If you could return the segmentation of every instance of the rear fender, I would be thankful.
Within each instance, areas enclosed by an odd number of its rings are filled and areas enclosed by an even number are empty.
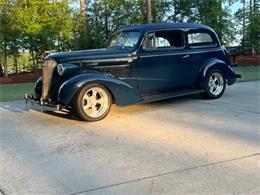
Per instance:
[[[234,84],[236,82],[237,78],[237,76],[233,69],[223,61],[219,59],[215,58],[211,58],[201,67],[200,74],[201,81],[204,81],[207,76],[209,72],[216,69],[222,71],[227,81],[227,84],[230,85]]]
[[[137,90],[127,83],[117,78],[106,75],[100,73],[92,72],[87,72],[89,73],[85,73],[78,75],[77,75],[64,82],[61,86],[59,90],[58,99],[59,104],[66,106],[70,105],[70,104],[73,99],[75,95],[80,89],[88,84],[92,84],[95,83],[100,84],[106,87],[111,93],[113,97],[116,104],[120,106],[136,103],[141,101],[141,98],[139,93]]]

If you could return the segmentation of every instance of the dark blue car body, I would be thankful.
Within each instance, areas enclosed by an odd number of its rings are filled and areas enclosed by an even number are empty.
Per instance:
[[[45,59],[43,71],[43,77],[48,76],[45,82],[41,76],[36,83],[35,90],[35,99],[41,101],[41,104],[52,105],[58,105],[62,107],[69,107],[74,97],[83,86],[93,83],[101,84],[109,90],[115,103],[120,106],[169,98],[172,97],[203,92],[203,82],[208,72],[214,69],[220,70],[224,75],[228,85],[231,85],[236,82],[237,76],[232,69],[228,58],[226,49],[222,46],[214,30],[207,26],[201,24],[179,23],[164,23],[160,24],[147,24],[127,27],[121,31],[137,31],[141,33],[136,46],[130,49],[124,48],[112,48],[92,50],[55,53],[48,55]],[[184,43],[180,43],[175,47],[168,47],[169,43],[165,43],[165,40],[159,38],[157,41],[164,46],[145,50],[143,45],[147,35],[156,33],[163,36],[168,36],[167,33],[172,31],[176,34],[172,38],[172,40],[182,37]],[[197,33],[205,33],[213,40],[208,44],[189,44],[188,35],[194,32],[194,37],[199,36]],[[55,69],[58,64],[62,64],[65,70],[64,75],[60,76]],[[52,69],[45,70],[49,61],[55,62]]]

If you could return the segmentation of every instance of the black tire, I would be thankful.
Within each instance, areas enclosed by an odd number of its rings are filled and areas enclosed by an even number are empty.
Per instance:
[[[201,94],[204,98],[209,99],[215,99],[220,98],[223,94],[225,90],[226,86],[226,79],[222,71],[216,69],[211,71],[207,74],[207,75],[203,83],[204,93]]]
[[[92,122],[102,120],[109,112],[111,107],[112,99],[111,95],[108,89],[102,85],[98,84],[90,84],[85,86],[75,95],[73,105],[73,109],[80,118],[85,121]],[[94,94],[95,92],[96,90],[96,95]],[[102,97],[102,101],[100,101],[101,99]]]

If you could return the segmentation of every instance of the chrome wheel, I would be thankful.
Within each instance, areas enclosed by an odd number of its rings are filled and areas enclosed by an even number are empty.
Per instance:
[[[225,82],[223,77],[221,73],[217,72],[214,72],[214,73],[210,75],[208,86],[209,86],[209,90],[212,95],[217,96],[222,93],[222,92],[224,88]]]
[[[105,114],[108,110],[110,107],[110,103],[109,98],[107,93],[103,88],[99,87],[90,87],[84,94],[82,100],[82,106],[84,113],[88,116],[92,118],[98,118]]]

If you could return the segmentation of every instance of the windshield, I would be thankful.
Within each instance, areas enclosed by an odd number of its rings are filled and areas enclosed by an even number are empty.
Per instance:
[[[108,45],[108,48],[125,48],[132,49],[136,47],[138,41],[140,36],[140,32],[138,31],[123,31],[116,33],[111,39]]]

